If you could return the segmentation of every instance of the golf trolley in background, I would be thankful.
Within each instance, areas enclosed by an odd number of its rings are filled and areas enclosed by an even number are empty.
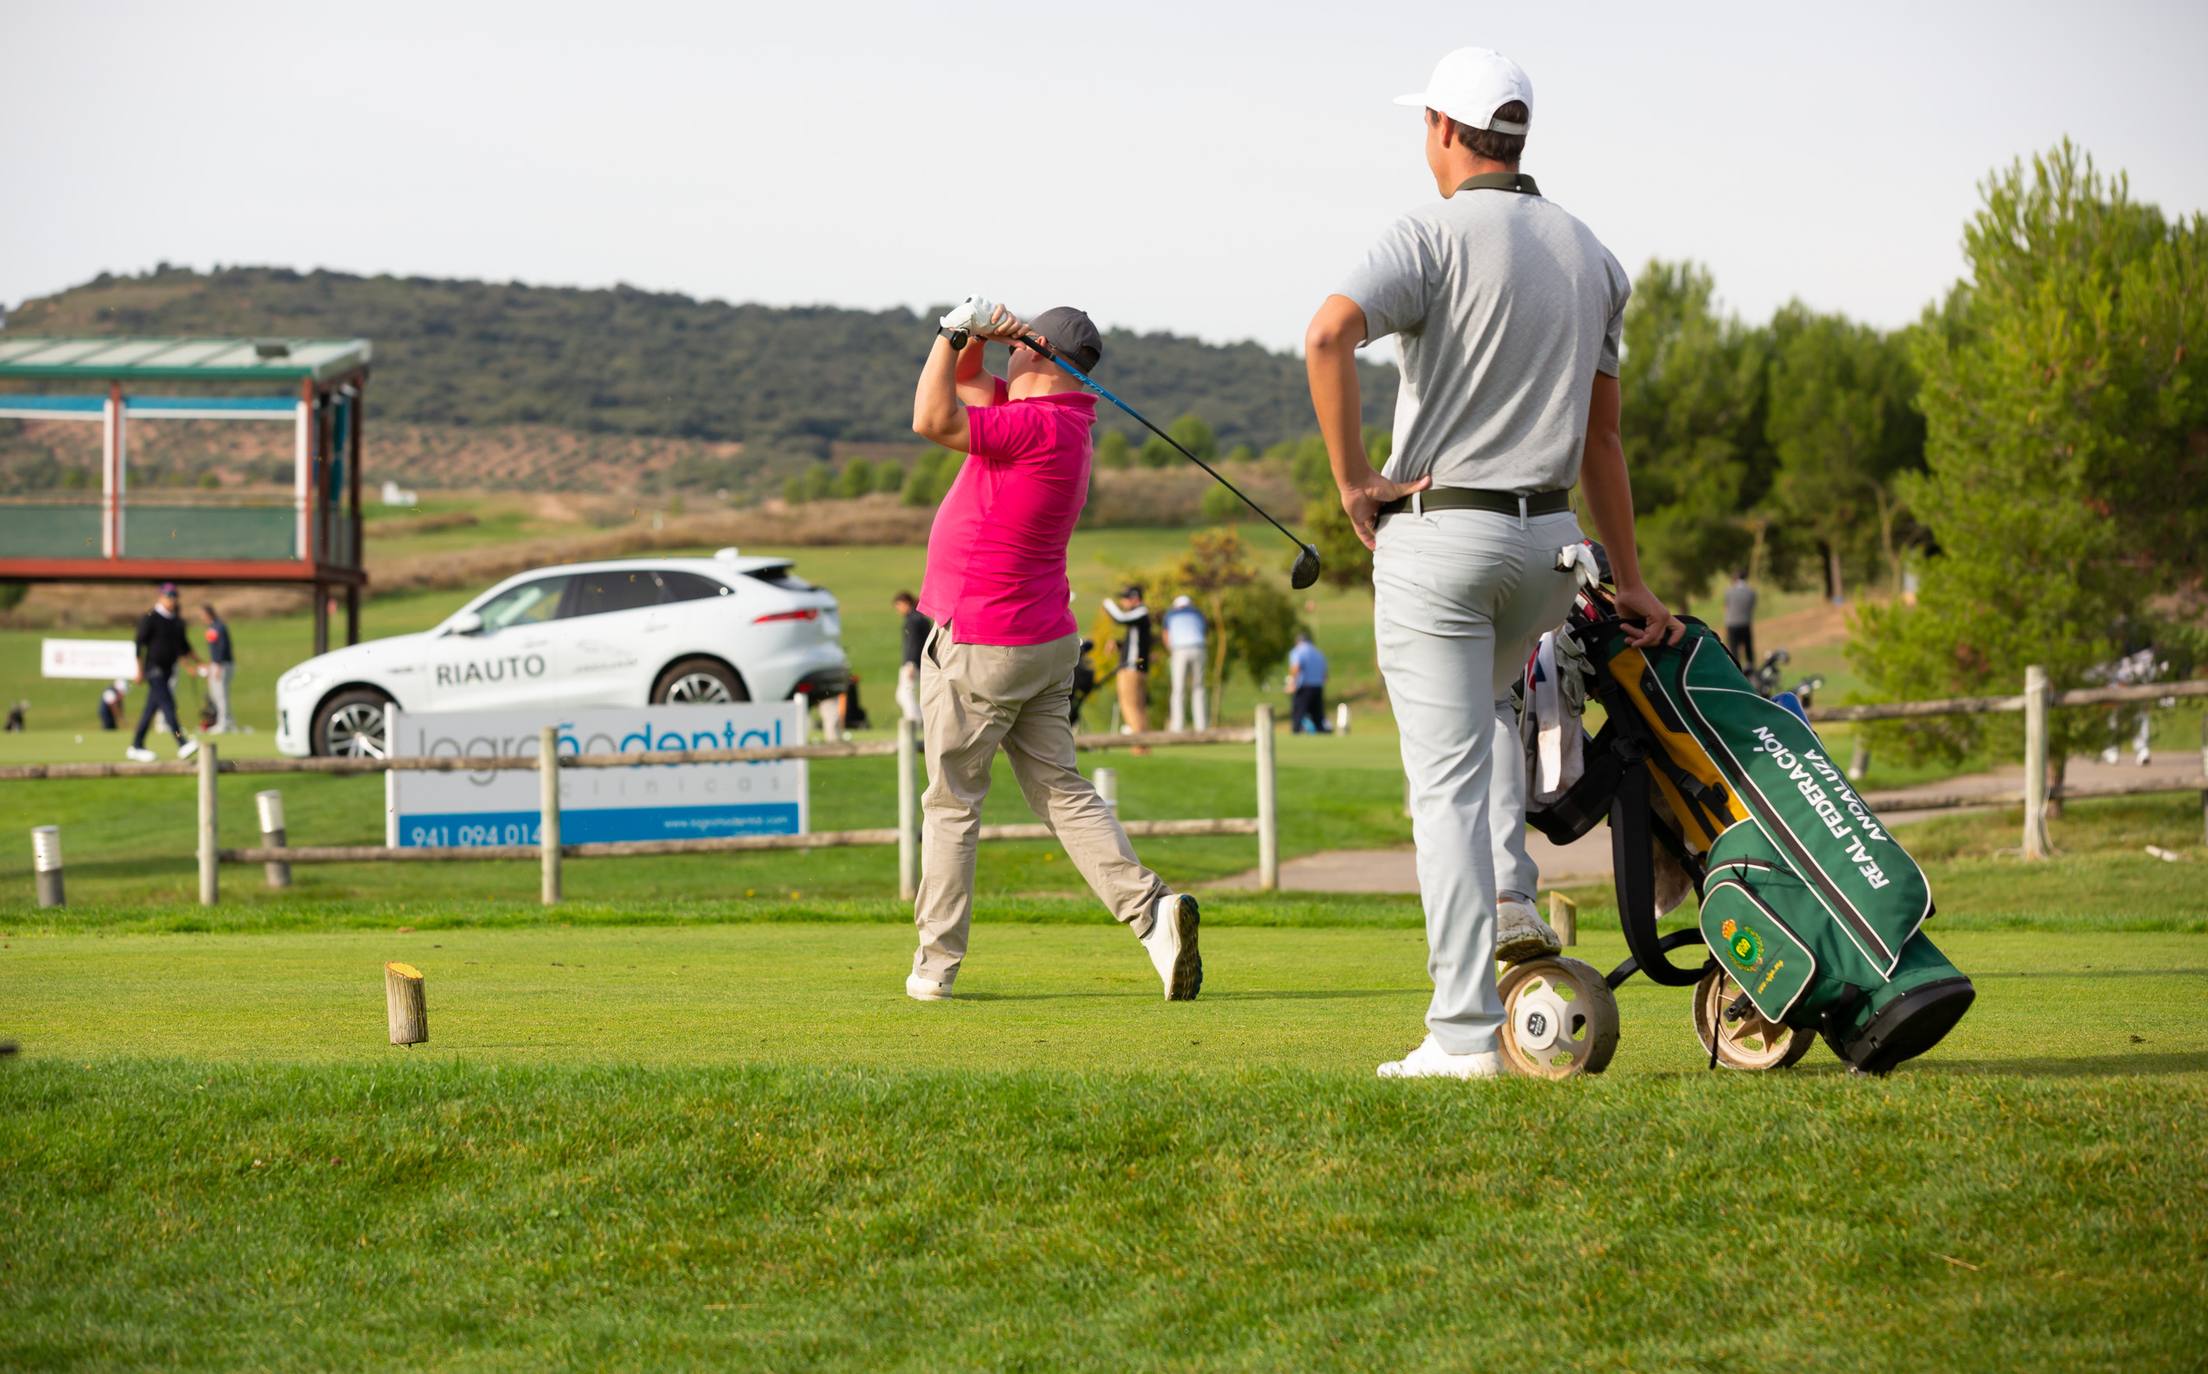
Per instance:
[[[1502,1051],[1515,1072],[1552,1079],[1603,1071],[1614,1054],[1620,1028],[1615,990],[1638,972],[1659,985],[1692,988],[1691,1021],[1712,1068],[1779,1069],[1796,1064],[1820,1037],[1857,1072],[1880,1074],[1934,1046],[1969,1009],[1975,989],[1920,930],[1933,905],[1923,874],[1849,785],[1796,704],[1759,694],[1706,626],[1690,618],[1680,645],[1634,648],[1603,586],[1609,571],[1597,546],[1591,565],[1578,548],[1566,550],[1559,568],[1584,567],[1580,590],[1550,666],[1604,706],[1606,719],[1593,738],[1572,718],[1584,764],[1579,778],[1528,818],[1551,842],[1568,845],[1602,822],[1609,824],[1619,917],[1629,956],[1606,975],[1584,961],[1555,955],[1512,965],[1498,979],[1505,1015]],[[1693,897],[1700,905],[1697,925],[1660,935],[1657,916]],[[1669,956],[1690,945],[1703,957],[1683,965]]]

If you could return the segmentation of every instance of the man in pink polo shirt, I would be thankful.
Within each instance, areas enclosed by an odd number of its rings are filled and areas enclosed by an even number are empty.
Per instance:
[[[1084,312],[1060,306],[1025,324],[1006,311],[971,299],[942,322],[972,335],[963,350],[939,335],[916,388],[914,432],[966,458],[933,523],[919,609],[936,623],[921,656],[921,702],[929,783],[923,799],[922,875],[914,911],[920,944],[905,989],[919,1001],[948,998],[967,950],[980,815],[997,749],[1005,749],[1029,806],[1049,827],[1097,896],[1143,942],[1171,1000],[1193,999],[1202,982],[1196,899],[1173,892],[1140,862],[1114,814],[1077,767],[1068,702],[1080,645],[1066,571],[1067,545],[1088,494],[1095,399],[1072,376],[1016,340],[1038,336],[1086,373],[1101,359],[1101,336]],[[1008,376],[1000,380],[983,370],[986,338],[1013,344]]]

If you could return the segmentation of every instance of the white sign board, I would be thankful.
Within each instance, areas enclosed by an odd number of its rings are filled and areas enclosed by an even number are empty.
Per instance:
[[[561,838],[566,843],[805,833],[810,820],[804,759],[756,763],[649,765],[560,770]],[[392,710],[393,753],[400,756],[537,757],[541,727],[555,725],[561,754],[612,754],[656,750],[773,747],[806,743],[804,703],[791,702],[598,708],[556,713],[525,710],[413,714]],[[393,847],[535,844],[539,842],[539,778],[532,769],[442,772],[386,772],[387,844]]]
[[[112,681],[118,679],[131,680],[137,672],[136,647],[134,641],[118,641],[71,639],[44,639],[41,643],[41,675],[46,678]]]

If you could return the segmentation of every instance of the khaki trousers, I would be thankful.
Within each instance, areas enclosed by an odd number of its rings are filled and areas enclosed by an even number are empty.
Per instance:
[[[1140,863],[1123,828],[1077,767],[1070,716],[1070,686],[1080,647],[1077,634],[1032,647],[957,644],[951,624],[931,632],[920,672],[928,785],[923,796],[922,872],[914,911],[919,943],[912,971],[921,977],[949,984],[958,972],[968,947],[980,815],[997,749],[1003,746],[1030,809],[1046,823],[1094,893],[1119,921],[1144,931],[1157,901],[1169,892],[1163,881]]]

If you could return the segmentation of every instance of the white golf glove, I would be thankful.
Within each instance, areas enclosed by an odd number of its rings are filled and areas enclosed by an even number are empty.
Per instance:
[[[982,333],[989,324],[995,309],[994,303],[979,295],[970,295],[939,319],[939,326],[946,331],[965,330],[976,333]]]

